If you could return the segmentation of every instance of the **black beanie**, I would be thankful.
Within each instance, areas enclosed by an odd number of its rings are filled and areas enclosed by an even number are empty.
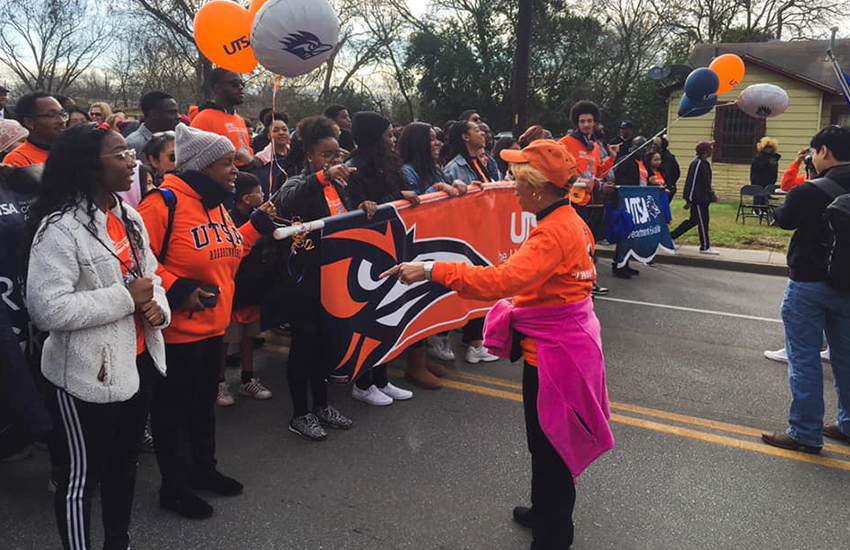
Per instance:
[[[382,135],[391,124],[389,120],[380,114],[372,111],[364,111],[356,113],[352,120],[352,133],[355,143],[359,147],[371,147],[377,144],[380,140]]]

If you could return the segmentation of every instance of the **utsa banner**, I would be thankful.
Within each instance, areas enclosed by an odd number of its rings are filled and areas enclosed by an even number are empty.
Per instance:
[[[398,282],[396,278],[377,279],[382,272],[403,261],[426,261],[463,262],[480,266],[499,265],[518,249],[536,223],[534,215],[520,212],[512,183],[485,184],[482,190],[472,187],[464,197],[446,198],[442,193],[423,196],[420,206],[411,209],[405,201],[381,206],[371,221],[360,211],[324,219],[321,253],[321,270],[323,357],[326,369],[336,381],[355,380],[361,373],[395,358],[408,346],[429,336],[465,325],[468,320],[484,316],[493,304],[459,298],[456,293],[435,283],[423,282],[407,286]]]
[[[622,268],[631,257],[643,262],[648,262],[652,260],[659,249],[674,253],[674,244],[671,237],[668,225],[671,217],[666,194],[662,195],[660,187],[651,185],[647,186],[618,186],[620,200],[619,208],[629,212],[634,222],[634,228],[625,240],[617,244],[616,258],[617,266]]]

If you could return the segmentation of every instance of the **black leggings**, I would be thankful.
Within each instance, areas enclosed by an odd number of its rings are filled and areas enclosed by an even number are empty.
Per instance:
[[[150,404],[152,389],[158,375],[151,356],[145,350],[136,360],[140,378],[140,391],[127,401],[101,404],[85,402],[49,383],[46,389],[46,405],[55,425],[49,446],[52,465],[52,477],[57,484],[54,505],[59,532],[63,547],[67,550],[90,549],[91,502],[96,490],[100,488],[105,550],[126,550],[129,545],[129,528],[134,495],[139,447]]]
[[[294,417],[302,416],[309,411],[307,396],[309,386],[312,394],[313,408],[320,408],[328,403],[328,385],[326,373],[322,361],[321,353],[322,347],[321,334],[318,314],[309,314],[315,307],[304,310],[301,315],[293,318],[291,322],[292,332],[290,348],[287,365],[287,377],[294,410]]]
[[[523,373],[523,402],[528,446],[532,459],[532,477],[531,486],[533,550],[562,550],[571,546],[574,531],[572,515],[576,497],[575,485],[570,471],[560,456],[548,440],[539,423],[537,407],[537,398],[539,386],[538,369],[525,362]]]
[[[671,234],[671,238],[675,240],[677,238],[694,227],[698,228],[701,250],[706,250],[710,248],[709,229],[709,204],[704,204],[692,203],[690,210],[690,217],[682,222]]]

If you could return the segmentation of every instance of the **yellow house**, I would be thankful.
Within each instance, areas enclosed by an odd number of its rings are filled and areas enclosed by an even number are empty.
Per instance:
[[[678,120],[678,106],[684,91],[681,83],[664,89],[669,96],[667,133],[671,152],[676,155],[684,171],[694,155],[694,145],[701,141],[715,140],[713,167],[713,187],[722,200],[737,200],[740,188],[749,183],[750,163],[756,151],[755,144],[765,135],[779,140],[779,178],[800,150],[808,145],[812,136],[825,126],[832,124],[850,125],[847,103],[838,88],[839,84],[826,55],[828,41],[774,42],[698,44],[689,57],[689,64],[695,68],[708,66],[713,58],[724,53],[735,53],[744,60],[746,71],[745,78],[738,88],[720,96],[716,108],[706,115]],[[740,111],[734,103],[739,93],[747,86],[758,83],[770,83],[785,89],[790,99],[789,109],[782,115],[767,119],[755,119]],[[836,41],[835,54],[845,71],[850,72],[850,39]]]

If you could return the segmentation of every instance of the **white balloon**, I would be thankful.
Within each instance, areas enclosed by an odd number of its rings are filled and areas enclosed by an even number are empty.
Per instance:
[[[785,90],[778,86],[771,84],[755,84],[748,87],[741,92],[736,103],[740,109],[752,117],[761,118],[770,118],[780,115],[786,111],[789,106],[790,101],[788,95]]]
[[[339,42],[339,20],[331,5],[325,0],[268,0],[254,18],[251,37],[251,42],[256,58],[262,66],[274,73],[289,77],[296,77],[307,73],[318,67],[330,57]]]

